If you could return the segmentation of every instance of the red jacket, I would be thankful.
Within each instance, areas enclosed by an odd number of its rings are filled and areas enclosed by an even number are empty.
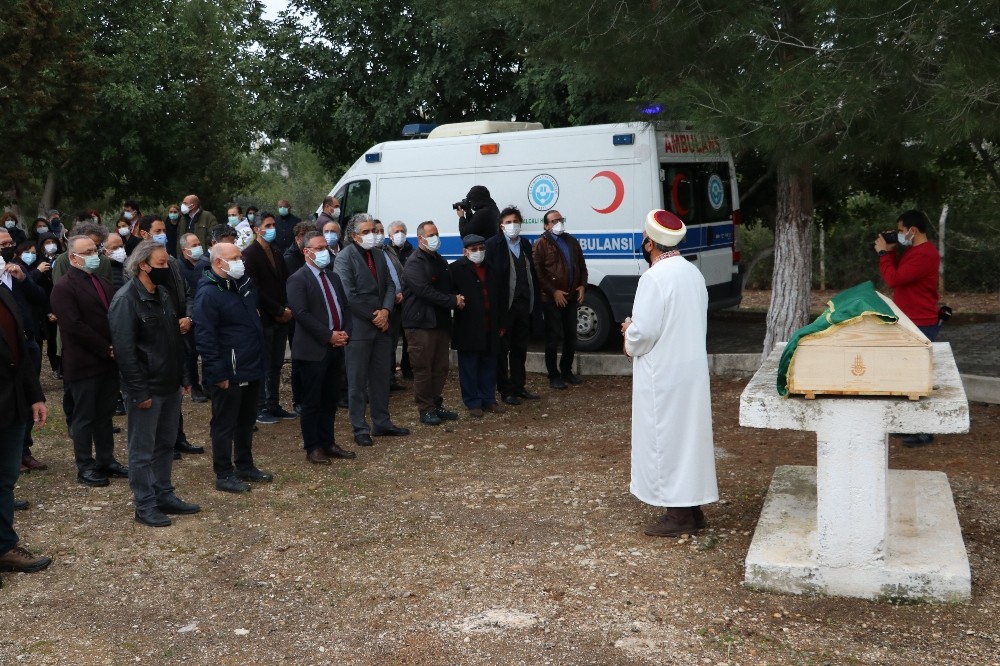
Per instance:
[[[906,249],[898,260],[895,252],[889,252],[881,256],[879,268],[883,279],[889,287],[893,289],[893,299],[900,309],[918,326],[929,326],[937,324],[939,296],[938,287],[940,256],[936,247],[930,242],[925,242],[919,245]]]

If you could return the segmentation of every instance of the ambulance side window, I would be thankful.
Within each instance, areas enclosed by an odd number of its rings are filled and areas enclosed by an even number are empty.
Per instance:
[[[366,180],[361,180],[348,183],[342,196],[338,197],[342,211],[342,220],[346,221],[354,214],[368,212],[371,187],[370,181]]]

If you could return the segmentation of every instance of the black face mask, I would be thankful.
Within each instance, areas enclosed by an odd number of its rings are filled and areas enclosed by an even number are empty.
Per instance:
[[[650,251],[647,247],[646,241],[644,241],[641,249],[643,258],[647,263],[647,264],[651,265],[651,255]]]
[[[16,248],[12,247],[10,248],[4,248],[0,253],[5,262],[12,262],[15,256]]]
[[[171,277],[171,270],[169,266],[160,268],[151,267],[148,274],[149,278],[154,285],[159,285],[163,286],[168,285]]]

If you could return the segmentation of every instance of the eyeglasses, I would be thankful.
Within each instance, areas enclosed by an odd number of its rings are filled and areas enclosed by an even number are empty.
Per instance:
[[[4,244],[0,244],[0,248],[5,249],[7,249],[15,247],[15,243],[6,243]]]
[[[77,252],[72,253],[73,255],[81,257],[92,256],[97,254],[98,250],[95,248],[94,250],[90,250],[82,253],[75,253]]]
[[[562,217],[558,218],[556,218],[549,221],[554,224],[558,223],[562,223],[565,224],[566,222],[566,218]]]

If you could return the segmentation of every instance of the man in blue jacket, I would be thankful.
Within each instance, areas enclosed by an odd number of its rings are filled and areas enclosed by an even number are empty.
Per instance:
[[[256,290],[250,278],[246,277],[240,249],[232,243],[218,243],[210,249],[211,269],[205,271],[195,298],[194,315],[197,348],[202,358],[203,386],[212,401],[212,416],[210,427],[217,490],[237,493],[250,491],[247,481],[273,481],[273,475],[258,469],[254,464],[252,453],[252,436],[257,413],[257,398],[265,372],[263,359],[264,334],[258,310]]]

